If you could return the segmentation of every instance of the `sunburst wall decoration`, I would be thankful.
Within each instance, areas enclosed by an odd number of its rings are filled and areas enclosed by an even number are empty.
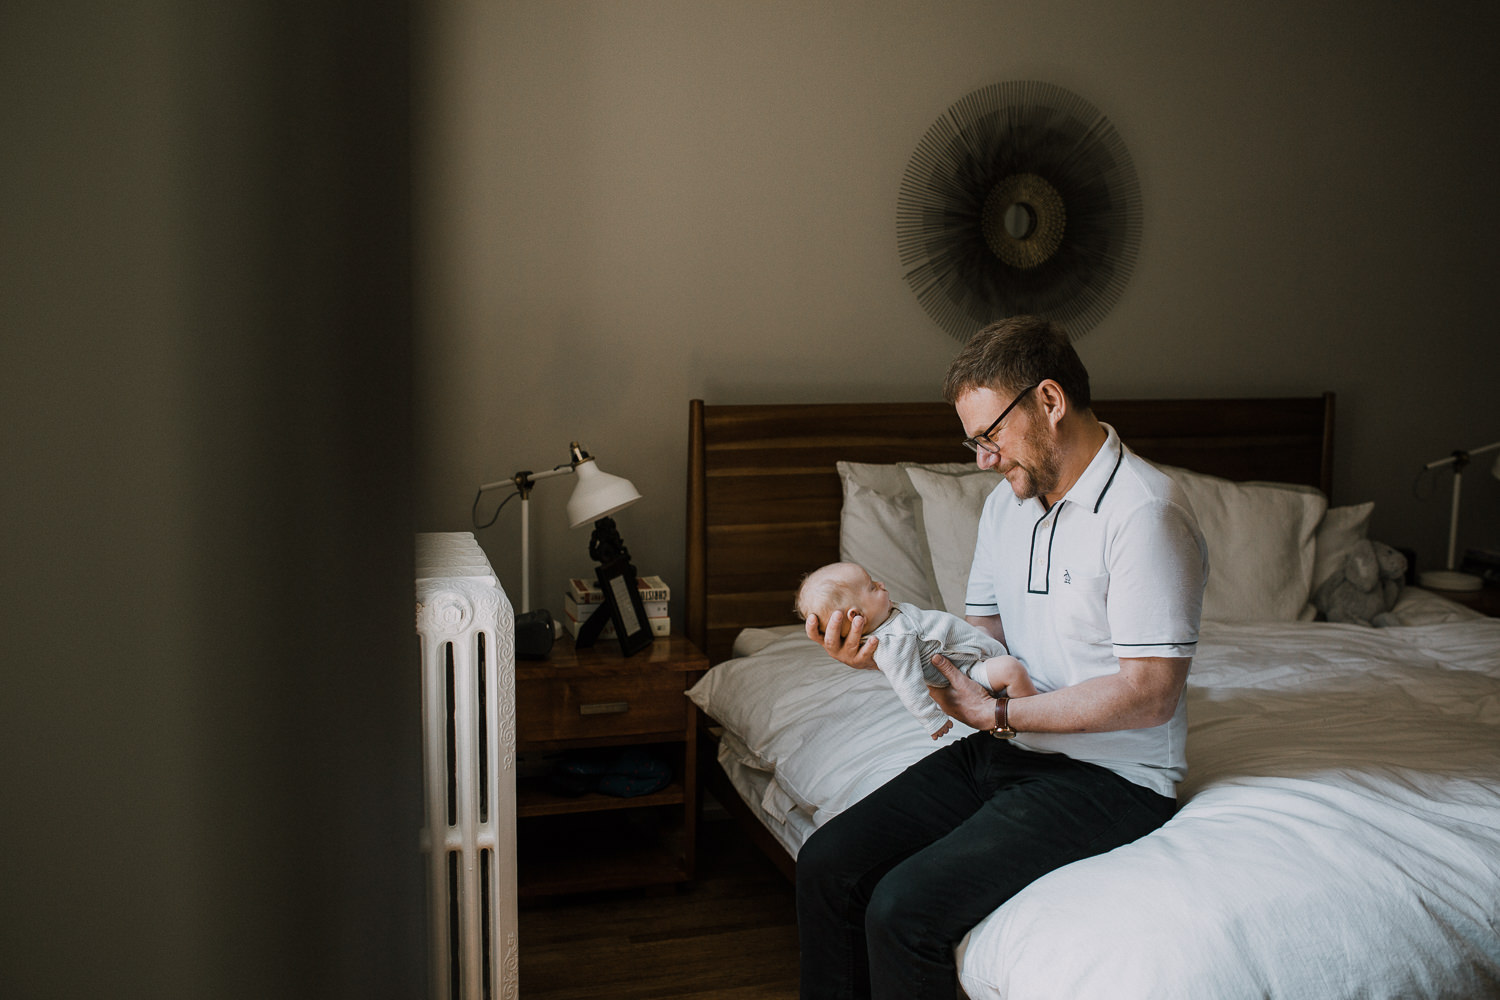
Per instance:
[[[1141,238],[1141,199],[1132,159],[1114,127],[1091,103],[1063,88],[1035,81],[1011,81],[978,89],[957,102],[927,130],[911,158],[901,184],[897,215],[897,242],[906,280],[934,322],[962,342],[989,323],[1012,315],[1037,314],[1059,322],[1075,339],[1094,327],[1120,297],[1132,271]]]

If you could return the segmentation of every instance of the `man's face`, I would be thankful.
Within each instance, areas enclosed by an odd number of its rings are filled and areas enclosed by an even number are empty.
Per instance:
[[[1028,400],[1013,408],[1002,422],[989,433],[986,439],[992,451],[982,446],[976,453],[978,468],[995,469],[1006,478],[1017,498],[1024,499],[1051,494],[1057,487],[1060,475],[1050,426],[1032,401]],[[956,400],[955,408],[967,436],[981,435],[1014,400],[987,388],[976,388],[965,393]]]

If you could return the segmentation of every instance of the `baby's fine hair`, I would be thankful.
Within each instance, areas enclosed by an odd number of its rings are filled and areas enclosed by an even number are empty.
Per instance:
[[[795,599],[794,609],[799,618],[804,620],[811,615],[816,615],[825,624],[828,614],[835,610],[847,609],[854,601],[856,589],[842,574],[852,568],[863,572],[863,568],[856,563],[840,562],[823,566],[805,575],[800,583]]]

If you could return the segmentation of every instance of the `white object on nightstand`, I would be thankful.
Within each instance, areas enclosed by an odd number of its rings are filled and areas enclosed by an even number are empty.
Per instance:
[[[1457,530],[1463,470],[1475,455],[1500,449],[1500,441],[1470,450],[1457,450],[1447,457],[1428,463],[1424,466],[1424,471],[1431,471],[1446,465],[1454,466],[1454,474],[1448,542],[1446,568],[1442,570],[1429,571],[1419,574],[1419,584],[1425,588],[1437,590],[1465,592],[1479,590],[1483,581],[1477,576],[1455,570]],[[1490,471],[1495,478],[1500,479],[1500,454]]]

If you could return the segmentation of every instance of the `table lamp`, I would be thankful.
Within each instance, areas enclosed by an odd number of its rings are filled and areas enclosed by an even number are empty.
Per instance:
[[[499,506],[518,496],[521,502],[521,550],[522,572],[520,611],[516,618],[517,656],[523,658],[543,658],[550,650],[555,631],[550,614],[546,610],[532,611],[530,605],[529,496],[537,481],[574,473],[578,480],[566,506],[570,527],[577,528],[592,522],[596,523],[595,535],[602,533],[618,538],[611,515],[635,503],[642,496],[629,480],[602,471],[594,458],[575,441],[570,443],[570,460],[551,469],[538,472],[522,469],[508,479],[480,485],[474,504],[476,527],[488,527],[500,513],[484,525],[477,524],[477,510],[480,497],[488,491],[508,485],[515,489]]]
[[[1446,569],[1419,573],[1419,585],[1431,589],[1453,591],[1471,591],[1479,589],[1484,581],[1477,575],[1456,571],[1456,541],[1460,507],[1461,485],[1463,472],[1474,456],[1492,451],[1500,450],[1500,441],[1469,450],[1456,450],[1447,456],[1426,464],[1423,471],[1432,471],[1451,464],[1454,470],[1449,533],[1448,538]],[[1490,471],[1495,478],[1500,479],[1500,454]]]

